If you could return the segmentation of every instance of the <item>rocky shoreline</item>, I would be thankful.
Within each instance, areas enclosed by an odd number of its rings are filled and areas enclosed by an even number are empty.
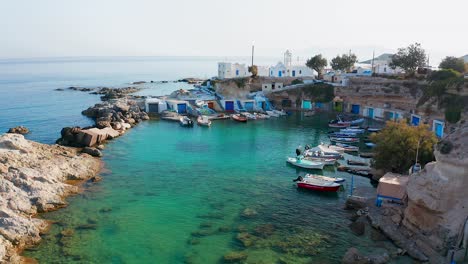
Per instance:
[[[0,263],[20,263],[23,259],[20,254],[24,248],[36,245],[41,239],[40,235],[48,230],[50,223],[44,219],[36,218],[37,214],[54,210],[67,206],[65,198],[70,195],[78,193],[80,189],[77,185],[86,181],[96,182],[100,180],[98,174],[102,167],[102,161],[95,157],[101,157],[104,142],[122,135],[130,128],[143,121],[149,119],[148,115],[141,110],[144,106],[137,96],[128,95],[140,89],[134,87],[116,88],[85,88],[69,87],[70,90],[89,92],[101,95],[102,102],[84,110],[82,114],[94,119],[96,125],[84,128],[76,127],[66,127],[62,129],[61,136],[55,145],[42,144],[25,139],[22,135],[30,131],[23,127],[12,128],[5,134],[0,136]]]

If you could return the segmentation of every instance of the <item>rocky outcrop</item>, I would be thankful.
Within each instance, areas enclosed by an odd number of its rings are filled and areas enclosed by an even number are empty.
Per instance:
[[[360,253],[358,249],[351,247],[353,248],[349,248],[342,260],[342,264],[382,264],[387,263],[390,259],[390,258],[389,254],[385,253],[381,255],[377,255],[365,256]]]
[[[23,126],[16,126],[18,127],[10,128],[7,133],[24,134],[22,135],[27,134],[30,132],[29,129]]]
[[[67,205],[64,197],[78,191],[78,187],[66,183],[71,180],[77,181],[89,179],[97,174],[101,166],[100,160],[85,154],[79,154],[76,149],[57,145],[45,145],[27,140],[20,134],[5,134],[0,137],[0,263],[17,263],[21,260],[17,253],[23,248],[34,245],[41,239],[40,235],[48,226],[48,221],[33,217],[38,213],[50,211]]]
[[[138,123],[149,119],[148,114],[140,109],[140,107],[136,100],[122,99],[103,102],[98,104],[97,104],[83,111],[82,114],[94,119],[96,124],[94,128],[64,127],[61,132],[61,138],[57,140],[57,143],[65,146],[82,147],[90,147],[102,144],[107,140],[115,138],[123,134],[127,130]]]
[[[411,232],[415,234],[413,238],[427,256],[446,256],[450,248],[457,248],[456,242],[459,238],[459,234],[468,216],[468,198],[465,193],[468,188],[468,124],[461,124],[452,134],[444,138],[443,142],[450,142],[452,149],[443,151],[447,154],[443,154],[439,149],[434,152],[436,161],[426,165],[424,170],[417,174],[412,174],[407,185],[408,199],[408,205],[404,213],[404,217],[402,224]]]

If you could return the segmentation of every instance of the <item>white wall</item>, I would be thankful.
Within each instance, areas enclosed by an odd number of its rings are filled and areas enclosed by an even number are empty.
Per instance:
[[[231,63],[227,63],[219,62],[218,65],[218,78],[221,79],[234,78],[241,77],[245,77],[250,75],[248,72],[248,68],[245,64]]]

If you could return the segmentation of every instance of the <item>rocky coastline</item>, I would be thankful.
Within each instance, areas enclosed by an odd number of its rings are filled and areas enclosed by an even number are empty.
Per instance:
[[[102,157],[103,143],[124,134],[128,129],[149,118],[147,114],[141,110],[144,106],[139,97],[130,95],[140,89],[135,87],[115,88],[89,88],[69,87],[70,90],[100,94],[102,102],[84,110],[82,114],[95,120],[95,126],[83,128],[77,127],[66,127],[62,129],[61,136],[54,145],[42,144],[25,139],[23,135],[30,131],[26,128],[21,126],[11,129],[0,137],[0,263],[21,263],[24,259],[20,255],[23,249],[37,244],[41,239],[41,234],[47,231],[51,223],[45,219],[37,218],[37,214],[55,210],[67,206],[66,197],[80,192],[79,184],[87,181],[96,182],[100,180],[99,173],[102,167],[102,161],[96,157]]]

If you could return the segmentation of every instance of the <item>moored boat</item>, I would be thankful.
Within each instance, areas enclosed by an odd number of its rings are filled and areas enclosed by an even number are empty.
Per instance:
[[[354,133],[352,134],[364,133],[365,131],[364,129],[358,128],[348,128],[344,129],[340,129],[340,132],[343,133]]]
[[[185,116],[181,116],[179,119],[179,123],[181,126],[188,127],[193,127],[193,122],[189,117]]]
[[[334,133],[328,133],[329,138],[330,137],[345,138],[353,138],[357,137],[357,134],[353,133],[342,133],[336,132]]]
[[[266,111],[266,115],[267,114],[271,117],[278,117],[281,116],[277,113],[273,111]]]
[[[254,115],[255,115],[257,119],[269,119],[270,117],[270,116],[265,114],[259,113],[254,113]]]
[[[336,143],[336,147],[337,146],[344,149],[344,151],[349,152],[357,152],[359,151],[359,147],[355,146],[353,146],[341,143]]]
[[[327,181],[322,179],[314,178],[304,178],[301,180],[296,182],[298,187],[300,188],[317,191],[324,192],[336,192],[340,189],[341,185],[338,183]]]
[[[368,166],[370,165],[366,162],[354,160],[347,160],[347,164],[349,165],[360,166]]]
[[[257,118],[257,116],[248,112],[243,112],[239,114],[244,117],[245,117],[249,120],[256,120]]]
[[[368,127],[367,130],[369,132],[379,132],[382,130],[379,128],[374,128]]]
[[[321,162],[325,164],[326,165],[335,165],[337,161],[335,158],[316,157],[314,157],[316,156],[305,156],[304,159],[312,161]]]
[[[330,137],[330,140],[333,142],[343,143],[354,144],[359,143],[359,138],[344,138],[340,137],[342,138],[336,137]]]
[[[321,175],[311,174],[307,174],[306,173],[305,178],[310,178],[319,179],[323,180],[337,183],[341,183],[345,181],[345,179],[344,178],[330,177]]]
[[[323,162],[311,161],[301,158],[303,157],[296,158],[288,157],[287,162],[292,165],[295,166],[302,168],[309,169],[315,169],[322,170],[325,164]]]
[[[345,128],[350,126],[350,123],[329,123],[329,127],[332,128]]]
[[[231,115],[231,118],[236,121],[241,122],[245,122],[243,123],[247,122],[247,118],[243,116],[242,116],[239,114],[235,114]]]
[[[199,116],[197,119],[197,124],[200,126],[205,126],[210,127],[212,123],[207,116]]]

